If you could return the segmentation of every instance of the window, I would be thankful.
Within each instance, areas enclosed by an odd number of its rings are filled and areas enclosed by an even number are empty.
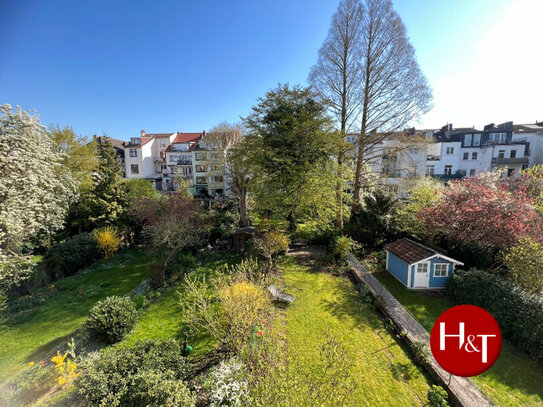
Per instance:
[[[179,156],[177,155],[170,155],[169,157],[169,161],[172,162],[177,162],[179,160]]]
[[[470,169],[470,174],[469,172],[470,176],[474,176],[476,174],[476,170],[474,169]]]
[[[141,144],[141,138],[131,138],[131,144],[137,145]]]
[[[451,175],[452,173],[452,165],[446,165],[444,169],[444,175]]]
[[[134,174],[139,174],[139,166],[136,164],[132,164],[131,167],[131,173]]]
[[[476,152],[472,152],[472,159],[475,160],[478,158],[478,153]]]
[[[466,134],[464,137],[464,146],[471,146],[472,142],[472,134]]]
[[[434,265],[434,277],[447,277],[448,275],[449,264],[445,263],[439,263]]]
[[[160,139],[160,147],[162,148],[166,148],[167,144],[167,141],[162,139],[161,141]]]
[[[428,263],[419,263],[417,266],[417,273],[427,273],[428,271]]]
[[[137,149],[131,149],[129,150],[130,156],[131,157],[136,157],[138,156],[137,151]]]
[[[214,176],[213,178],[213,182],[216,183],[222,183],[223,181],[223,176]]]
[[[499,150],[498,154],[498,158],[504,158],[505,154],[505,150]]]
[[[463,154],[463,160],[468,160],[469,158],[469,154],[470,153],[466,152],[464,153]]]
[[[473,146],[480,146],[481,140],[481,134],[474,134],[473,137]]]
[[[435,166],[433,165],[427,165],[426,168],[426,175],[433,175],[435,170]]]
[[[206,182],[205,177],[196,177],[196,183],[199,184],[206,184]]]
[[[454,153],[454,147],[446,147],[446,154],[449,155],[453,155]]]
[[[207,159],[206,158],[206,157],[205,153],[197,152],[199,153],[195,153],[195,160],[199,160],[199,161]]]
[[[515,172],[515,170],[511,168],[507,170],[507,177],[511,177],[514,176]]]
[[[211,171],[221,171],[222,169],[223,168],[219,165],[211,165]]]
[[[510,158],[516,158],[516,154],[517,150],[511,150],[510,153]]]
[[[206,169],[204,165],[196,165],[196,172],[206,172]]]
[[[489,140],[491,142],[500,144],[504,144],[506,141],[506,133],[490,133]]]

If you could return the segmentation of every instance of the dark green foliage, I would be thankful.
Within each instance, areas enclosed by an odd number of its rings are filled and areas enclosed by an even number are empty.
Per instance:
[[[475,269],[469,271],[459,270],[447,282],[447,292],[452,295],[458,303],[480,306],[492,314],[496,319],[502,331],[503,336],[507,338],[520,349],[539,362],[543,362],[543,298],[525,292],[509,280],[487,272]]]
[[[424,342],[420,341],[414,341],[410,343],[410,348],[412,355],[412,359],[417,365],[421,366],[427,363],[430,357],[430,351],[428,347]]]
[[[463,262],[466,269],[474,267],[483,269],[490,268],[493,264],[496,251],[492,249],[482,248],[473,244],[466,244],[455,242],[450,242],[444,241],[441,246],[446,250],[449,256]]]
[[[91,310],[85,326],[91,333],[97,339],[106,343],[116,343],[123,339],[132,329],[137,319],[137,312],[133,301],[129,298],[125,297],[111,296],[102,301],[98,302]]]
[[[54,279],[71,275],[99,260],[100,254],[96,249],[96,244],[93,235],[85,232],[68,239],[50,248],[45,257],[45,262],[48,274]]]
[[[151,279],[151,284],[154,289],[159,288],[163,286],[166,280],[166,277],[164,268],[164,264],[160,261],[154,261],[149,263],[147,267],[149,272],[149,275]]]
[[[189,366],[186,360],[181,354],[180,345],[173,339],[167,340],[139,342],[132,348],[110,349],[101,353],[96,358],[86,361],[87,373],[79,378],[76,384],[79,392],[90,406],[117,406],[121,407],[144,406],[194,406],[194,400],[183,381],[188,377]]]
[[[364,197],[363,204],[358,210],[351,213],[351,217],[346,225],[346,232],[357,241],[365,245],[372,247],[377,247],[399,236],[394,217],[395,213],[396,201],[393,197],[377,189],[371,194]]]
[[[146,297],[142,294],[136,294],[133,298],[134,305],[137,310],[141,309],[145,304],[146,300]]]
[[[190,252],[188,253],[182,252],[184,253],[179,253],[167,264],[167,268],[165,272],[168,276],[176,272],[185,272],[195,267],[196,267],[196,259]]]
[[[431,389],[428,393],[428,399],[431,407],[448,407],[449,405],[447,401],[448,397],[448,393],[441,386],[433,385]]]
[[[333,256],[334,261],[339,264],[346,264],[347,258],[351,251],[355,242],[350,238],[346,236],[336,236],[331,242],[328,249],[331,256]]]

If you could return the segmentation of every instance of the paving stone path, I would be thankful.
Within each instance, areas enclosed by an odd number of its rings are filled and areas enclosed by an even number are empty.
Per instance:
[[[430,343],[430,336],[426,330],[395,298],[363,265],[360,261],[351,254],[348,259],[357,280],[366,285],[374,297],[378,296],[382,298],[385,304],[384,312],[395,322],[398,327],[406,333],[407,340],[411,342],[418,341],[425,342],[429,347]],[[452,375],[441,368],[431,354],[430,359],[427,369],[431,376],[445,387],[456,404],[465,407],[484,407],[493,405],[469,379]]]

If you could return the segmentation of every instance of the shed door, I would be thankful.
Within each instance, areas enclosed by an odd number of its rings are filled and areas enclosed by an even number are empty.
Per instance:
[[[424,287],[425,288],[429,286],[429,264],[430,263],[426,262],[425,263],[421,263],[417,264],[415,272],[414,283],[414,287],[416,288],[420,288]]]

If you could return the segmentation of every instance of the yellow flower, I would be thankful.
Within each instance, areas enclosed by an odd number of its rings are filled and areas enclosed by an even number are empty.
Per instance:
[[[29,362],[29,366],[32,367],[34,366],[34,362]]]

